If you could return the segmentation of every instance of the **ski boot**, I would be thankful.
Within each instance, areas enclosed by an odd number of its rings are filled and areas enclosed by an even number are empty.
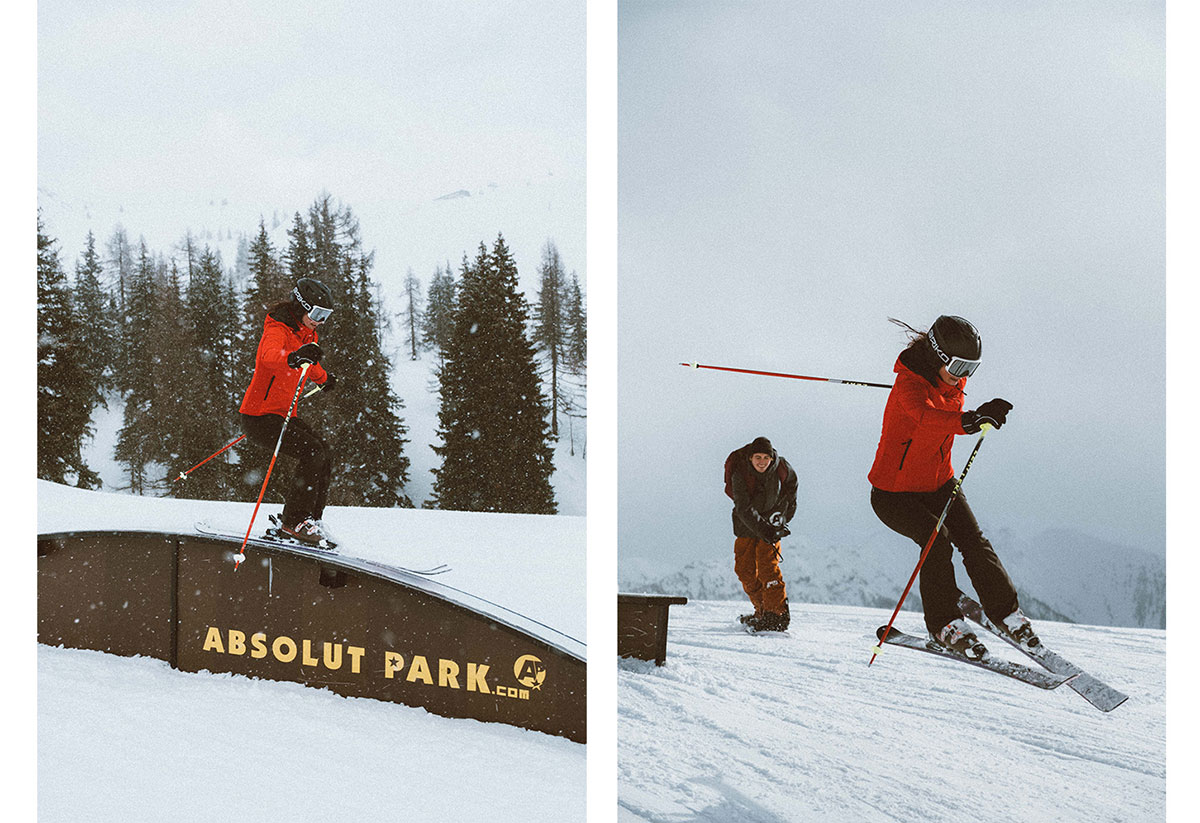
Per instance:
[[[738,617],[738,622],[748,626],[761,617],[762,613],[761,611],[757,610],[753,613],[749,614],[743,614]]]
[[[1004,619],[1001,624],[1001,628],[1019,645],[1024,649],[1033,650],[1040,646],[1040,641],[1033,629],[1030,621],[1019,608]]]
[[[938,632],[934,638],[936,642],[947,649],[972,660],[982,660],[988,656],[988,651],[964,619],[960,618],[952,621]]]
[[[275,532],[282,536],[315,548],[330,548],[329,544],[320,530],[319,525],[313,518],[309,517],[294,525],[289,525],[283,522],[281,518],[273,515],[269,518],[276,526]]]

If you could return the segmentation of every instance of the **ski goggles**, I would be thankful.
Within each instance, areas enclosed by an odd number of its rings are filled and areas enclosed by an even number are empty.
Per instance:
[[[305,310],[311,320],[316,323],[322,323],[326,321],[332,313],[333,309],[323,307],[313,304],[308,303],[301,294],[298,288],[293,288],[293,295],[295,298]]]
[[[928,339],[935,353],[944,364],[949,374],[958,378],[970,377],[977,370],[981,363],[981,359],[968,359],[956,356],[950,356],[941,350],[932,334],[928,334]]]
[[[970,377],[977,369],[981,365],[981,360],[969,360],[958,357],[952,357],[946,365],[947,372],[955,377],[961,378]]]

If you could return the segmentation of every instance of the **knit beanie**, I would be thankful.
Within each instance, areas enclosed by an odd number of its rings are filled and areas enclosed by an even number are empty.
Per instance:
[[[772,445],[768,438],[760,436],[755,439],[750,445],[749,452],[750,455],[761,453],[773,456],[774,452]]]

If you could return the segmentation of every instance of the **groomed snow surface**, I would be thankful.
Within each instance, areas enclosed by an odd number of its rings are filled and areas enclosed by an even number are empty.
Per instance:
[[[352,821],[583,820],[585,811],[585,745],[503,724],[439,717],[418,709],[374,700],[342,697],[329,691],[233,675],[173,671],[164,661],[38,646],[38,820],[43,821],[161,821],[205,823],[243,821]]]
[[[818,823],[926,823],[1074,821],[1132,823],[1164,820],[1166,813],[1165,631],[1039,622],[1035,624],[1048,646],[1130,697],[1110,714],[1101,713],[1065,685],[1048,692],[972,666],[891,646],[868,668],[875,628],[886,623],[891,611],[851,607],[792,604],[792,625],[787,635],[748,635],[735,622],[748,603],[696,601],[671,607],[666,665],[624,659],[618,665],[618,821],[779,823],[802,821]],[[998,639],[980,634],[992,652],[1020,662],[1034,663]],[[910,633],[925,634],[920,615],[902,611],[895,625]]]

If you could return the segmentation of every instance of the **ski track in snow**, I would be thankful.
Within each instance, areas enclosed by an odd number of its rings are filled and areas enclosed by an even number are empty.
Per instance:
[[[1118,822],[1163,820],[1166,808],[1165,723],[1165,631],[1037,623],[1048,646],[1131,697],[1110,714],[1101,713],[1065,685],[1049,692],[973,667],[890,646],[868,667],[875,627],[886,623],[890,612],[864,608],[792,604],[792,627],[787,635],[748,635],[735,622],[747,603],[694,602],[672,608],[666,666],[626,659],[618,664],[618,798],[621,821],[668,823],[707,821],[866,823],[873,821],[1045,821],[1069,819]],[[981,635],[994,655],[1033,664],[998,638]],[[919,615],[901,613],[898,627],[924,634]]]

